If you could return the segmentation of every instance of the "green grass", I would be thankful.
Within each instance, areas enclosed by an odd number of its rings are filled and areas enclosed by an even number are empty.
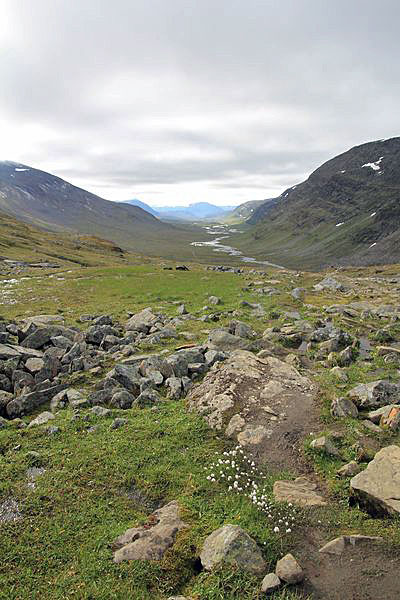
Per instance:
[[[221,485],[208,483],[205,470],[219,453],[230,447],[230,443],[208,428],[203,419],[186,411],[185,402],[167,400],[157,410],[136,408],[126,411],[113,410],[111,417],[97,418],[85,410],[81,419],[72,421],[70,410],[61,411],[56,423],[62,431],[49,437],[42,428],[23,430],[11,426],[0,432],[0,501],[13,496],[21,504],[24,520],[0,525],[0,598],[6,600],[60,600],[66,598],[89,600],[149,599],[164,600],[170,595],[181,593],[199,600],[255,600],[261,597],[259,579],[228,566],[210,573],[198,572],[198,557],[203,540],[212,530],[229,523],[241,525],[258,542],[271,569],[282,553],[299,546],[303,530],[310,527],[318,529],[325,539],[345,533],[363,533],[383,536],[395,549],[400,546],[399,521],[374,519],[349,504],[348,482],[336,479],[336,469],[344,462],[314,453],[305,442],[305,456],[318,474],[331,501],[328,507],[300,514],[298,528],[291,538],[281,540],[274,535],[267,519],[246,498],[228,493]],[[244,276],[208,271],[199,265],[191,265],[189,272],[165,271],[159,263],[149,262],[133,266],[119,264],[67,269],[50,278],[47,273],[21,280],[15,288],[13,304],[1,304],[1,314],[8,319],[37,314],[64,314],[67,323],[75,324],[82,313],[110,314],[123,323],[129,311],[134,312],[148,306],[168,315],[177,315],[177,302],[184,302],[189,312],[199,316],[210,295],[220,296],[224,304],[210,308],[209,312],[238,311],[236,315],[225,314],[217,324],[187,319],[177,330],[192,333],[199,344],[206,339],[206,330],[227,324],[232,318],[239,318],[253,326],[260,334],[267,327],[283,324],[285,310],[299,310],[303,317],[314,323],[322,306],[338,302],[331,294],[308,294],[306,300],[315,304],[314,310],[299,304],[287,293],[295,286],[310,286],[322,277],[306,273],[295,279],[292,273],[269,270],[266,279],[279,279],[280,296],[257,295],[248,283],[260,279],[260,275]],[[145,523],[149,510],[130,499],[128,493],[133,486],[140,490],[149,505],[178,500],[189,528],[180,533],[175,544],[159,563],[132,562],[114,565],[109,544],[129,527]],[[383,368],[388,375],[395,375],[395,369],[375,355],[371,367],[357,363],[347,369],[350,382],[341,388],[327,370],[316,366],[304,374],[316,378],[320,388],[321,411],[326,432],[340,431],[343,455],[348,461],[355,456],[352,447],[361,424],[353,419],[333,420],[328,411],[333,395],[344,395],[356,382],[373,380],[371,368]],[[27,488],[26,469],[36,462],[47,470],[37,481],[35,489]],[[264,318],[254,319],[248,309],[239,307],[242,300],[261,303],[267,312]],[[335,317],[335,323],[353,334],[374,325],[367,320],[348,324]],[[97,380],[91,376],[79,373],[73,376],[74,384],[90,390]],[[273,596],[274,600],[296,600],[303,597],[296,591],[285,589]],[[114,416],[126,417],[129,423],[121,429],[109,430]],[[399,443],[399,436],[384,434],[384,443]],[[171,349],[185,342],[183,338],[164,342]],[[340,298],[340,302],[348,302],[356,298],[356,293]],[[87,427],[98,424],[96,432],[88,433]],[[269,318],[272,312],[280,314],[278,319]],[[399,325],[393,324],[393,331],[397,335]],[[360,288],[357,293],[363,299],[364,291]]]

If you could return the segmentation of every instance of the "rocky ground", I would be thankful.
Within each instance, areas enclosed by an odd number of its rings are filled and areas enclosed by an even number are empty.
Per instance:
[[[322,275],[276,270],[261,271],[219,267],[194,268],[197,278],[205,278],[209,295],[164,301],[164,312],[156,302],[124,314],[81,314],[73,321],[60,314],[10,317],[5,312],[0,323],[0,467],[4,475],[0,488],[0,529],[5,531],[3,554],[7,558],[0,572],[5,581],[0,598],[65,598],[68,578],[57,579],[57,553],[46,559],[53,583],[45,588],[40,577],[40,593],[22,568],[28,545],[44,535],[54,513],[59,538],[75,536],[56,516],[62,508],[54,486],[64,470],[68,474],[68,454],[81,476],[79,486],[64,480],[66,503],[71,492],[84,496],[101,481],[101,496],[110,492],[109,506],[117,506],[112,479],[121,479],[131,452],[139,457],[130,475],[129,497],[136,505],[136,513],[124,505],[109,524],[102,519],[100,536],[90,552],[91,560],[104,560],[103,573],[112,568],[112,593],[88,585],[72,564],[73,597],[86,598],[142,598],[285,598],[394,600],[400,596],[400,585],[394,574],[398,567],[400,495],[400,271],[393,269],[342,271]],[[146,471],[161,437],[164,456],[158,455],[162,474]],[[219,280],[216,295],[212,282],[229,275],[230,297],[224,297],[224,280]],[[86,537],[94,536],[100,524],[86,526],[87,516],[82,516]],[[84,463],[87,449],[97,455],[98,464]],[[113,457],[107,475],[103,468],[104,453]],[[179,277],[193,277],[193,272],[179,265]],[[168,277],[169,266],[157,270],[157,277]],[[25,591],[20,590],[15,577],[24,579]],[[178,450],[175,444],[181,435],[186,444]],[[133,579],[130,583],[118,584],[118,577]],[[35,557],[28,568],[31,572],[40,557]],[[79,522],[79,505],[72,502]],[[94,442],[78,441],[89,435]],[[188,459],[186,466],[175,461]]]

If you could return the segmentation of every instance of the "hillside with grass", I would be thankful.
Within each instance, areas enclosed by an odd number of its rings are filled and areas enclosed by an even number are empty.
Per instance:
[[[75,186],[53,175],[22,164],[6,161],[0,163],[0,210],[19,220],[48,231],[70,232],[112,240],[114,244],[128,250],[148,255],[174,257],[180,254],[190,255],[190,241],[201,239],[199,230],[192,226],[173,225],[162,222],[138,206],[105,200],[93,194]]]
[[[231,243],[247,253],[295,268],[318,268],[332,264],[386,264],[400,261],[400,137],[371,142],[358,146],[330,160],[314,171],[306,181],[285,191],[280,197],[269,204],[263,204],[255,210],[248,222],[249,227],[245,234],[232,239]]]
[[[28,269],[12,278],[0,276],[0,550],[0,598],[7,600],[59,600],[68,597],[97,600],[128,598],[135,600],[255,600],[265,597],[267,588],[274,600],[337,600],[361,598],[358,591],[368,589],[375,600],[395,600],[400,589],[393,573],[399,566],[399,509],[389,496],[397,498],[396,452],[400,452],[398,405],[400,390],[399,267],[347,269],[320,274],[271,269],[220,270],[193,263],[184,272],[173,264],[149,259],[147,264],[127,265],[117,264],[54,269],[51,276]],[[381,477],[372,490],[359,477]]]

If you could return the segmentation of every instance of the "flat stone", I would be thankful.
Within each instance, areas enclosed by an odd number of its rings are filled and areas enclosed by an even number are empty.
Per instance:
[[[299,506],[322,506],[327,504],[323,497],[315,491],[317,486],[304,477],[297,477],[294,481],[282,480],[274,482],[273,491],[275,499],[279,502],[290,502]]]
[[[205,540],[200,555],[200,559],[204,568],[209,571],[224,563],[232,565],[250,572],[256,575],[263,575],[267,568],[267,564],[263,558],[261,551],[254,540],[239,526],[228,524],[212,532]]]
[[[232,350],[244,348],[248,345],[248,342],[244,339],[238,336],[232,334],[222,329],[216,329],[211,331],[208,338],[207,345],[208,349],[213,350]]]
[[[268,429],[261,425],[256,426],[246,426],[246,428],[237,435],[237,440],[241,446],[250,446],[257,445],[261,443],[272,435],[272,430]]]
[[[6,360],[14,358],[28,358],[32,357],[37,358],[43,358],[43,352],[29,348],[25,348],[17,345],[8,344],[10,345],[0,344],[0,360]]]
[[[111,412],[110,410],[104,407],[96,405],[98,406],[92,406],[91,411],[92,413],[99,417],[101,417],[109,415]]]
[[[344,552],[346,548],[353,548],[360,545],[364,544],[369,546],[371,543],[378,542],[383,542],[383,538],[375,536],[366,536],[358,534],[347,536],[340,536],[332,540],[323,546],[319,551],[321,553],[336,555],[340,556]]]
[[[16,521],[22,518],[22,514],[19,506],[17,501],[12,498],[8,498],[0,504],[0,522],[9,522]]]
[[[301,582],[304,578],[304,574],[303,570],[295,558],[292,554],[288,553],[281,559],[277,562],[275,571],[277,576],[282,580],[290,584],[295,584]]]
[[[28,371],[33,374],[38,372],[42,370],[43,369],[45,364],[42,358],[30,358],[26,361],[25,366]]]
[[[357,498],[361,505],[373,514],[382,514],[391,516],[400,515],[400,446],[392,445],[378,451],[374,458],[363,471],[352,478],[350,485],[351,492]]]
[[[46,411],[45,411],[40,414],[28,424],[28,428],[45,424],[49,421],[55,419],[55,417],[52,412]]]

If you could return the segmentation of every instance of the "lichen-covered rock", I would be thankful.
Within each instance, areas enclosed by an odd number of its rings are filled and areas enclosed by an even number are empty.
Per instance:
[[[390,404],[395,404],[400,402],[400,385],[386,380],[380,380],[367,383],[360,384],[348,392],[349,397],[358,407],[365,408],[376,408]]]
[[[211,533],[206,539],[200,554],[200,559],[204,568],[209,571],[223,563],[230,564],[250,572],[256,575],[262,575],[267,570],[267,565],[263,558],[261,551],[254,540],[241,528],[235,525],[226,525]]]

